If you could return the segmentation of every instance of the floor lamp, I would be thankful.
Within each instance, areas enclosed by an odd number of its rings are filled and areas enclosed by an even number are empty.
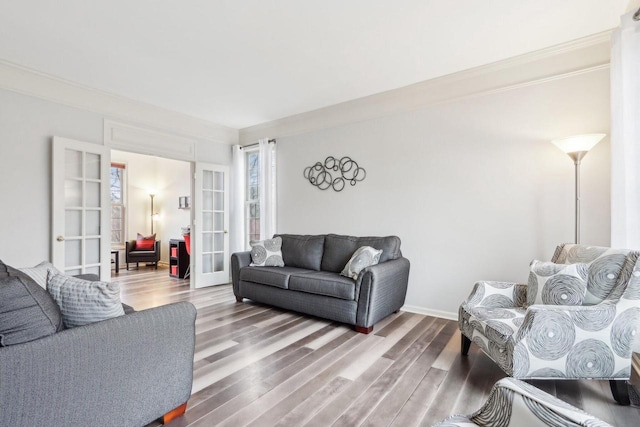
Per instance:
[[[575,166],[575,244],[580,243],[580,163],[587,153],[591,149],[607,135],[605,134],[586,134],[550,141],[573,159]]]
[[[158,213],[154,212],[154,200],[155,194],[149,194],[151,201],[151,235],[155,234],[154,233],[154,222],[157,218],[158,217]]]

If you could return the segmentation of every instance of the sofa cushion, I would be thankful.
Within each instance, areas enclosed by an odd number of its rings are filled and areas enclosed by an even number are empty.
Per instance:
[[[370,246],[376,249],[383,251],[379,260],[380,263],[390,260],[399,258],[401,256],[400,247],[400,240],[398,236],[376,237],[360,237],[329,234],[325,236],[324,245],[324,251],[321,264],[321,270],[338,273],[341,272],[351,257],[358,248],[364,246]]]
[[[341,272],[341,275],[357,280],[360,273],[364,268],[378,264],[382,251],[383,250],[377,250],[369,246],[363,246],[356,250]]]
[[[283,234],[281,235],[275,235],[282,238],[282,253],[285,266],[320,271],[323,254],[324,242],[325,235],[297,235]]]
[[[18,268],[18,270],[27,275],[32,279],[39,285],[44,289],[46,289],[46,285],[48,273],[49,269],[53,271],[57,274],[65,274],[59,270],[51,263],[47,261],[44,261],[39,264],[33,267]]]
[[[550,262],[545,262],[534,260],[530,266],[530,271],[527,289],[527,305],[537,304],[558,305],[582,305],[585,297],[589,267],[587,263],[564,264],[557,264]]]
[[[13,345],[35,340],[52,334],[64,329],[62,318],[59,309],[50,295],[28,276],[6,265],[0,261],[0,346]]]
[[[281,248],[282,246],[282,241],[281,237],[273,237],[275,238],[258,241],[250,241],[251,249],[251,257],[252,261],[250,266],[266,266],[283,267],[284,265]]]
[[[328,272],[311,272],[306,274],[292,274],[289,280],[289,289],[292,290],[333,297],[348,300],[355,300],[355,281],[347,277],[342,276],[336,273]]]
[[[50,270],[47,282],[47,290],[51,295],[60,309],[66,328],[72,328],[124,315],[124,311],[120,297],[120,288],[118,283],[114,282],[89,281],[68,276],[58,275]]]
[[[245,267],[240,270],[239,279],[245,281],[272,286],[284,289],[288,289],[289,280],[290,274],[301,274],[310,273],[313,271],[294,267],[263,267],[257,266],[255,267]]]
[[[135,248],[141,251],[154,250],[154,248],[156,237],[156,233],[149,236],[144,236],[137,232],[137,237],[136,244]]]
[[[598,304],[606,298],[616,286],[621,285],[620,280],[623,279],[620,275],[624,265],[626,258],[630,251],[627,249],[617,249],[576,244],[565,244],[558,256],[555,262],[562,264],[587,263],[589,267],[587,287],[587,291],[584,300],[584,305]]]

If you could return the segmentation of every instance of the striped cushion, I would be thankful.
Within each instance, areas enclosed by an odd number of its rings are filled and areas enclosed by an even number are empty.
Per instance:
[[[90,281],[49,272],[47,283],[47,289],[60,308],[65,326],[69,328],[80,326],[124,315],[124,312],[120,298],[120,289],[118,284],[110,282]]]
[[[29,267],[22,268],[18,268],[18,270],[32,278],[34,281],[44,289],[46,289],[47,281],[48,271],[51,270],[56,274],[62,275],[63,273],[56,268],[53,264],[47,261],[44,261],[34,267],[28,268]]]

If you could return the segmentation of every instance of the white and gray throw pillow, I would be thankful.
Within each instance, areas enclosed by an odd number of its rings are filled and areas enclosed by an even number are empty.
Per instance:
[[[61,311],[64,324],[68,328],[80,326],[124,315],[124,312],[120,298],[120,288],[117,283],[96,281],[89,281],[73,277],[56,274],[50,270],[47,281],[47,290],[57,304]]]
[[[260,241],[254,241],[250,242],[251,248],[251,262],[250,266],[266,266],[283,267],[284,263],[281,249],[282,247],[282,238],[278,236],[274,238]]]
[[[48,271],[51,270],[56,274],[63,275],[63,273],[59,270],[51,263],[47,261],[44,261],[39,264],[33,267],[18,268],[18,270],[32,278],[32,279],[45,290],[47,286]]]
[[[527,289],[527,301],[528,305],[538,304],[557,305],[583,305],[587,287],[589,265],[585,263],[563,264],[557,264],[550,262],[545,262],[534,260],[530,266],[530,271]]]
[[[369,246],[362,246],[355,251],[340,274],[347,277],[357,280],[360,273],[364,268],[378,264],[382,251]]]

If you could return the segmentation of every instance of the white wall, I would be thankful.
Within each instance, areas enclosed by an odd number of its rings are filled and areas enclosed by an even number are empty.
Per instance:
[[[483,96],[472,97],[419,110],[278,139],[278,233],[337,233],[355,235],[399,235],[402,240],[402,251],[412,264],[406,304],[453,316],[475,281],[481,279],[526,281],[529,263],[533,258],[549,260],[557,243],[573,241],[574,195],[573,162],[550,143],[551,139],[580,133],[609,132],[609,82],[608,69],[588,73]],[[592,150],[584,160],[582,168],[582,243],[609,245],[609,143],[607,138]],[[302,178],[304,168],[330,156],[350,156],[367,170],[367,179],[340,192],[318,190]]]
[[[103,143],[103,124],[105,119],[113,119],[103,115],[74,108],[6,90],[0,89],[0,157],[2,164],[0,171],[0,240],[4,248],[0,251],[0,259],[10,265],[19,267],[35,265],[43,260],[50,260],[51,216],[51,140],[54,135],[99,144]],[[197,140],[196,150],[197,160],[226,165],[231,163],[231,145],[204,140]]]

